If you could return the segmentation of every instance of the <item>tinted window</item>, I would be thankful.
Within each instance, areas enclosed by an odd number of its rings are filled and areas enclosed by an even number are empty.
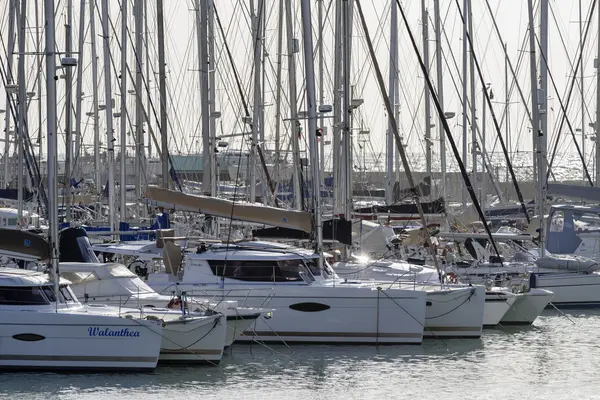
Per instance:
[[[315,261],[317,260],[306,260],[306,264],[310,270],[314,277],[315,276],[320,276],[321,274],[321,270],[320,270],[317,262]]]
[[[55,292],[54,291],[54,287],[50,286],[43,286],[42,288],[47,298],[50,302],[56,302]]]
[[[267,261],[231,261],[211,260],[209,264],[214,275],[245,281],[273,282],[275,279],[275,269],[277,266],[277,262]]]
[[[66,286],[61,286],[60,289],[61,297],[61,302],[63,302],[66,300],[67,302],[71,302],[75,301],[69,290],[68,290]]]
[[[0,305],[40,305],[49,304],[48,300],[44,297],[43,292],[44,291],[43,287],[35,286],[31,287],[0,287]]]

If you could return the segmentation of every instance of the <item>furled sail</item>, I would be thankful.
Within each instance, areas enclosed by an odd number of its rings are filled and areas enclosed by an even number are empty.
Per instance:
[[[229,200],[206,196],[192,195],[160,188],[153,186],[148,186],[146,192],[146,198],[152,205],[165,207],[183,211],[196,212],[225,218],[299,230],[309,233],[312,233],[312,215],[308,212],[289,210],[242,202],[234,202]]]
[[[37,234],[25,231],[13,229],[0,229],[0,254],[13,257],[20,260],[27,260],[31,261],[36,260],[48,260],[50,257],[50,249],[47,240],[43,237]]]

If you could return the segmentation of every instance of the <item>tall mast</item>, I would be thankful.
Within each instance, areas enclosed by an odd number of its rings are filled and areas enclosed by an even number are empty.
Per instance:
[[[120,215],[121,221],[127,221],[126,192],[126,165],[127,143],[127,76],[128,76],[127,69],[127,34],[128,12],[127,5],[130,0],[122,0],[121,19],[121,81],[120,127]]]
[[[6,63],[7,71],[6,84],[14,84],[14,79],[12,71],[15,41],[15,21],[17,5],[18,4],[17,0],[9,0],[8,17],[9,21],[8,34],[8,40],[7,59]],[[11,113],[9,107],[11,100],[11,94],[6,90],[6,105],[5,120],[4,137],[5,141],[4,145],[4,154],[3,158],[4,162],[4,186],[7,188],[11,180],[10,171],[10,151],[11,129]]]
[[[510,116],[509,112],[510,106],[509,90],[508,69],[508,57],[505,57],[504,61],[505,67],[504,65],[505,78],[504,76],[505,84],[505,127],[506,145],[509,156],[511,155],[510,128]],[[508,166],[505,170],[505,182],[508,183],[509,181],[509,170]],[[508,44],[504,43],[504,53],[507,54],[507,45]],[[508,198],[508,191],[507,196]]]
[[[47,170],[49,195],[48,200],[49,226],[49,239],[51,255],[51,269],[53,276],[55,293],[58,299],[59,284],[58,273],[58,263],[59,259],[58,246],[57,190],[56,179],[57,143],[56,120],[56,81],[56,77],[55,54],[54,9],[54,0],[45,0],[45,19],[46,41],[45,47],[46,69],[46,90],[47,130]]]
[[[431,176],[432,166],[432,153],[431,130],[431,101],[429,92],[426,81],[424,79],[424,97],[425,119],[425,142],[426,164],[426,171],[428,176]],[[426,8],[426,0],[422,0],[421,4],[422,6],[422,28],[423,50],[423,58],[428,74],[429,74],[430,63],[429,58],[429,35],[428,12]]]
[[[538,93],[535,42],[535,31],[532,0],[528,0],[528,13],[529,35],[530,59],[530,72],[532,115],[532,133],[538,144],[536,154],[538,162],[536,181],[536,196],[538,200],[536,204],[540,221],[540,246],[543,255],[544,246],[543,235],[543,211],[544,209],[542,192],[545,178],[545,173],[543,170],[543,163],[540,163],[542,155],[541,149],[539,145],[542,132],[540,131],[538,101]]]
[[[114,188],[115,180],[115,176],[113,126],[113,113],[111,76],[110,59],[110,51],[108,19],[109,19],[108,0],[102,0],[102,33],[103,47],[104,69],[105,97],[106,125],[107,135],[106,145],[107,149],[108,179],[108,196],[109,218],[109,225],[111,230],[116,230],[115,217],[115,192]]]
[[[38,163],[41,165],[43,151],[42,128],[42,88],[42,79],[37,79],[37,88],[38,110]],[[41,46],[42,36],[42,30],[40,24],[39,17],[39,13],[38,0],[35,0],[34,6],[35,10],[36,38],[36,64],[41,77],[41,64],[42,56],[41,52],[42,50]]]
[[[584,75],[583,62],[579,62],[580,70],[580,84],[581,106],[581,149],[585,163],[586,157],[586,139],[585,106]],[[579,48],[581,53],[583,54],[583,37],[582,2],[581,0],[578,1],[579,23]],[[582,168],[582,173],[583,175],[582,180],[585,185],[587,178],[585,168]]]
[[[312,197],[313,203],[314,227],[317,234],[317,240],[315,252],[322,253],[322,234],[320,204],[320,181],[319,152],[316,134],[317,126],[317,119],[314,68],[312,30],[310,0],[302,0],[301,8],[303,27],[303,38],[306,80],[308,123],[308,136],[311,154],[312,180],[312,187],[313,193]],[[322,267],[322,257],[319,257],[319,267]]]
[[[597,56],[596,69],[596,89],[597,93],[596,100],[596,121],[595,126],[596,130],[595,153],[596,158],[595,163],[596,186],[600,186],[600,140],[597,139],[600,137],[600,39],[598,42]],[[598,14],[598,26],[600,31],[600,5],[597,6]]]
[[[216,120],[219,116],[216,110],[216,97],[215,74],[216,69],[215,46],[214,21],[214,0],[207,0],[208,8],[208,21],[207,25],[208,33],[208,51],[209,55],[208,64],[209,108],[210,123],[209,126],[211,152],[210,150],[211,173],[211,197],[217,197],[217,182],[219,178],[220,169],[217,167],[216,153],[214,149],[216,145]],[[218,236],[219,234],[219,224],[217,219],[212,219],[212,234]]]
[[[300,163],[299,148],[297,126],[299,124],[297,114],[297,98],[296,77],[295,54],[298,50],[295,45],[296,41],[294,40],[293,33],[292,4],[289,1],[286,7],[286,26],[287,48],[288,61],[289,87],[290,119],[290,123],[291,127],[290,132],[292,144],[292,153],[293,161],[292,166],[293,174],[294,208],[298,210],[302,209],[300,179],[300,172],[301,168]]]
[[[18,219],[20,220],[23,216],[23,190],[24,186],[23,177],[23,150],[25,131],[27,124],[27,109],[26,90],[25,67],[25,51],[26,29],[26,0],[21,0],[21,5],[19,23],[19,48],[18,71],[18,131],[17,138],[18,160],[17,174],[18,180]]]
[[[339,213],[343,210],[342,203],[343,196],[342,193],[342,161],[340,156],[341,144],[342,108],[342,99],[341,92],[343,83],[342,78],[342,37],[343,33],[342,18],[343,13],[342,6],[342,0],[336,0],[335,28],[334,41],[334,69],[333,102],[334,107],[333,124],[332,147],[333,178],[334,184],[333,190],[334,198],[334,215]]]
[[[318,80],[319,84],[319,105],[324,105],[324,58],[323,53],[324,43],[323,41],[324,37],[323,33],[324,27],[324,17],[323,13],[324,5],[324,0],[318,0],[318,30],[319,44],[318,49],[319,67],[319,76]],[[323,137],[320,138],[319,147],[319,153],[321,157],[320,162],[320,168],[321,174],[324,174],[325,168],[324,143],[325,141],[325,129],[324,125],[325,121],[321,115],[319,127],[323,129]],[[319,190],[318,196],[320,196],[320,188]]]
[[[549,131],[548,126],[547,97],[548,99],[548,9],[549,5],[547,0],[540,0],[540,57],[539,61],[540,69],[539,73],[540,75],[540,90],[537,97],[539,110],[538,117],[540,120],[540,130],[538,143],[540,147],[538,150],[539,155],[538,168],[543,172],[542,191],[540,194],[545,202],[545,195],[547,184],[546,180],[547,162],[547,136]],[[543,215],[543,207],[541,215]]]
[[[148,8],[149,2],[145,0],[141,3],[143,3],[144,29],[144,40],[146,52],[145,51],[145,55],[146,77],[148,88],[152,82],[152,75],[150,75],[150,49],[149,34],[148,17],[149,13]],[[147,119],[148,129],[148,142],[147,140],[148,151],[147,155],[148,159],[152,159],[152,142],[150,125],[150,121]],[[147,104],[148,106],[151,102],[152,95],[150,90],[147,90]]]
[[[436,52],[435,50],[436,64],[437,92],[438,101],[444,110],[443,90],[443,75],[442,52],[441,27],[440,0],[434,0],[435,28]],[[440,144],[441,183],[442,198],[446,199],[446,156],[445,133],[443,126],[443,119],[445,116],[438,116],[438,128]]]
[[[258,0],[258,11],[254,10],[254,1],[250,0],[251,8],[253,28],[254,54],[254,89],[252,127],[252,133],[250,154],[249,173],[250,197],[249,202],[254,203],[256,199],[256,161],[259,132],[262,128],[260,124],[261,94],[261,54],[262,48],[261,43],[262,21],[262,17],[264,2],[263,0]]]
[[[389,77],[388,94],[390,103],[394,109],[396,108],[395,97],[395,92],[398,69],[397,56],[398,58],[398,47],[397,43],[398,33],[398,27],[397,8],[392,0],[391,5],[390,38],[390,50]],[[396,116],[392,115],[388,115],[388,125],[386,141],[386,168],[385,197],[386,205],[391,205],[393,201],[394,164],[394,155],[395,151],[394,144],[394,135],[392,129],[392,119]]]
[[[468,149],[467,142],[468,144],[467,129],[467,81],[468,77],[467,62],[467,44],[468,46],[467,35],[468,19],[467,15],[469,8],[469,0],[463,0],[463,8],[465,16],[463,23],[463,46],[462,50],[463,54],[462,65],[462,140],[462,160],[466,168],[468,169]],[[462,194],[462,205],[464,209],[466,207],[467,195],[466,189],[463,187]]]
[[[274,178],[277,186],[281,180],[280,167],[281,127],[281,104],[282,82],[283,34],[284,12],[284,0],[279,0],[278,15],[277,55],[276,86],[275,117],[275,149],[274,153],[275,157],[274,164]]]
[[[475,185],[477,185],[478,177],[478,165],[477,160],[479,151],[477,141],[477,124],[476,107],[475,84],[474,50],[474,45],[471,49],[469,61],[470,70],[469,80],[470,78],[470,102],[465,98],[464,102],[470,104],[471,122],[471,147],[472,159],[473,181]],[[472,17],[472,9],[470,1],[469,6],[465,11],[469,26],[468,29],[470,37],[472,38],[474,31]]]
[[[352,148],[351,115],[352,111],[351,106],[351,89],[350,85],[351,53],[351,43],[350,39],[352,26],[350,22],[350,18],[352,11],[350,0],[343,0],[343,59],[343,104],[342,108],[343,114],[343,139],[344,169],[344,214],[346,219],[350,220],[352,215],[352,183],[351,179],[352,171],[352,163],[351,156]]]
[[[83,61],[86,26],[85,21],[86,0],[81,0],[79,10],[79,25],[78,50],[78,55],[76,85],[76,91],[75,95],[76,99],[75,122],[75,149],[74,153],[76,157],[76,161],[78,159],[81,151],[81,131],[82,109],[83,95],[82,97],[83,77]],[[76,172],[77,170],[77,161],[73,167]]]
[[[71,212],[71,196],[72,156],[73,152],[72,135],[73,130],[72,123],[72,71],[71,67],[64,67],[65,77],[65,84],[66,88],[65,103],[65,136],[66,148],[65,155],[64,192],[66,215],[67,221],[71,221],[72,217]],[[72,0],[67,0],[67,18],[65,26],[65,57],[71,57],[72,53]]]
[[[97,90],[92,90],[93,113],[94,145],[94,165],[95,181],[97,193],[100,196],[102,192],[102,184],[100,172],[101,158],[99,123],[99,113],[98,94]],[[92,82],[93,88],[98,87],[99,81],[98,82],[97,53],[96,41],[95,22],[95,1],[89,1],[90,19],[91,56]],[[98,205],[100,205],[102,201],[98,198]],[[98,216],[100,216],[99,210],[97,208]],[[78,68],[82,68],[81,63]]]
[[[136,73],[135,80],[136,102],[135,127],[136,131],[135,135],[136,161],[136,199],[140,198],[142,193],[142,189],[143,178],[146,174],[145,163],[145,153],[144,144],[143,123],[144,119],[142,97],[143,57],[144,53],[143,36],[143,7],[144,0],[134,0],[135,37],[135,61]]]
[[[159,78],[160,113],[161,149],[161,153],[163,188],[168,189],[169,187],[169,159],[168,142],[167,111],[166,84],[165,56],[164,33],[163,4],[163,0],[157,0],[157,24],[158,46]]]
[[[202,186],[204,194],[209,194],[211,190],[212,175],[211,164],[210,126],[209,103],[208,70],[207,38],[208,34],[207,22],[207,7],[206,0],[195,0],[196,12],[197,43],[198,45],[200,89],[201,109],[201,121],[203,149],[203,180]]]

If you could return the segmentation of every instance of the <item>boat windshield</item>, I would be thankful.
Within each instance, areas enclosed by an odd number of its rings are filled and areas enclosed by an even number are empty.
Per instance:
[[[43,305],[50,304],[44,295],[44,289],[40,286],[19,286],[17,287],[0,287],[0,305]]]

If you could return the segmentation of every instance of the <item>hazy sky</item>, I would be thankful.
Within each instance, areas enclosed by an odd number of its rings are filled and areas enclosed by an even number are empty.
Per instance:
[[[198,61],[193,1],[166,0],[165,5],[167,64],[167,81],[169,96],[170,148],[173,153],[199,152],[201,141]],[[384,152],[387,118],[358,16],[354,12],[352,75],[355,97],[365,99],[355,118],[355,127],[370,131],[367,157]],[[423,96],[424,79],[409,41],[406,27],[399,16],[399,34],[400,128],[412,153],[422,153],[424,125]],[[550,0],[549,63],[551,72],[563,102],[571,77],[571,63],[575,63],[579,40],[579,2]],[[445,110],[457,113],[450,123],[455,139],[462,140],[460,97],[452,80],[460,87],[460,75],[455,66],[462,68],[462,28],[456,1],[442,0],[443,37]],[[488,0],[515,68],[526,99],[530,101],[529,59],[527,35],[527,1]],[[252,40],[249,16],[251,1],[218,0],[216,7],[249,103],[252,108]],[[505,93],[503,53],[484,0],[474,0],[473,9],[475,52],[480,61],[486,81],[490,83],[497,102],[503,102]],[[217,107],[221,112],[217,134],[229,134],[247,131],[239,118],[244,114],[219,29],[216,26],[216,83]],[[276,121],[275,116],[278,20],[279,0],[265,0],[266,19],[265,132],[268,147],[272,147]],[[388,80],[390,2],[386,0],[361,0],[386,84]],[[597,51],[598,17],[594,11],[583,57],[585,105],[585,129],[589,132],[587,124],[595,119],[596,73],[593,63]],[[324,104],[333,104],[333,35],[335,0],[322,0],[326,14],[324,28]],[[524,109],[515,88],[510,97],[511,148],[529,152],[532,140]],[[86,8],[86,40],[83,51],[84,85],[83,113],[91,110],[91,95],[93,88],[98,87],[101,105],[104,101],[103,83],[91,83],[89,12]],[[156,76],[158,69],[155,38],[156,12],[155,2],[148,2],[148,23],[150,27],[151,67],[150,87],[158,111]],[[422,51],[422,31],[421,1],[403,1],[410,27]],[[553,142],[561,112],[555,91],[549,90],[549,143]],[[579,87],[577,83],[570,102],[568,114],[574,127],[582,127]],[[56,0],[58,49],[64,50],[64,25],[67,2]],[[0,1],[0,30],[3,44],[0,61],[5,63],[8,0]],[[28,1],[28,52],[34,51],[36,30],[34,2]],[[432,77],[435,83],[433,1],[424,0],[430,13],[429,36]],[[304,109],[304,58],[301,52],[297,58],[299,109]],[[35,56],[26,56],[28,91],[38,91],[33,86],[36,71]],[[79,1],[73,0],[73,37],[76,50],[79,34]],[[287,62],[284,56],[282,117],[289,115],[287,97]],[[112,19],[118,37],[120,33],[119,1],[109,0]],[[37,104],[33,102],[29,111],[30,130],[35,138],[38,130]],[[491,119],[487,119],[487,149],[498,152]],[[85,143],[92,143],[92,127],[85,114],[81,120]],[[120,57],[114,33],[110,30],[113,62],[119,69]],[[96,20],[99,67],[102,72],[102,43],[97,9]],[[59,103],[60,125],[64,126],[63,81],[59,81]],[[294,36],[302,41],[299,9],[294,11]],[[477,77],[475,105],[480,116],[482,90]],[[317,44],[317,1],[313,1],[314,44]],[[573,152],[572,140],[565,135],[559,149]],[[113,97],[119,107],[118,84],[113,69]],[[590,1],[581,1],[584,19],[589,16]],[[500,121],[504,111],[504,104],[495,104],[495,111]],[[437,127],[433,130],[436,159],[439,145]],[[132,38],[135,33],[133,19],[130,14],[128,24]],[[0,108],[5,109],[4,91],[0,90]],[[133,111],[134,97],[130,95],[126,105]],[[247,148],[247,143],[237,142],[230,148]],[[129,46],[129,64],[133,69],[134,59]],[[282,133],[289,135],[286,123],[282,123]],[[115,134],[119,135],[119,121],[115,120]],[[586,145],[589,158],[592,143],[588,140]],[[439,125],[434,111],[432,123]],[[101,116],[102,132],[106,123]],[[44,18],[40,5],[40,22]],[[300,2],[292,1],[297,9]],[[129,11],[134,3],[129,0]],[[128,81],[129,90],[134,84]]]

